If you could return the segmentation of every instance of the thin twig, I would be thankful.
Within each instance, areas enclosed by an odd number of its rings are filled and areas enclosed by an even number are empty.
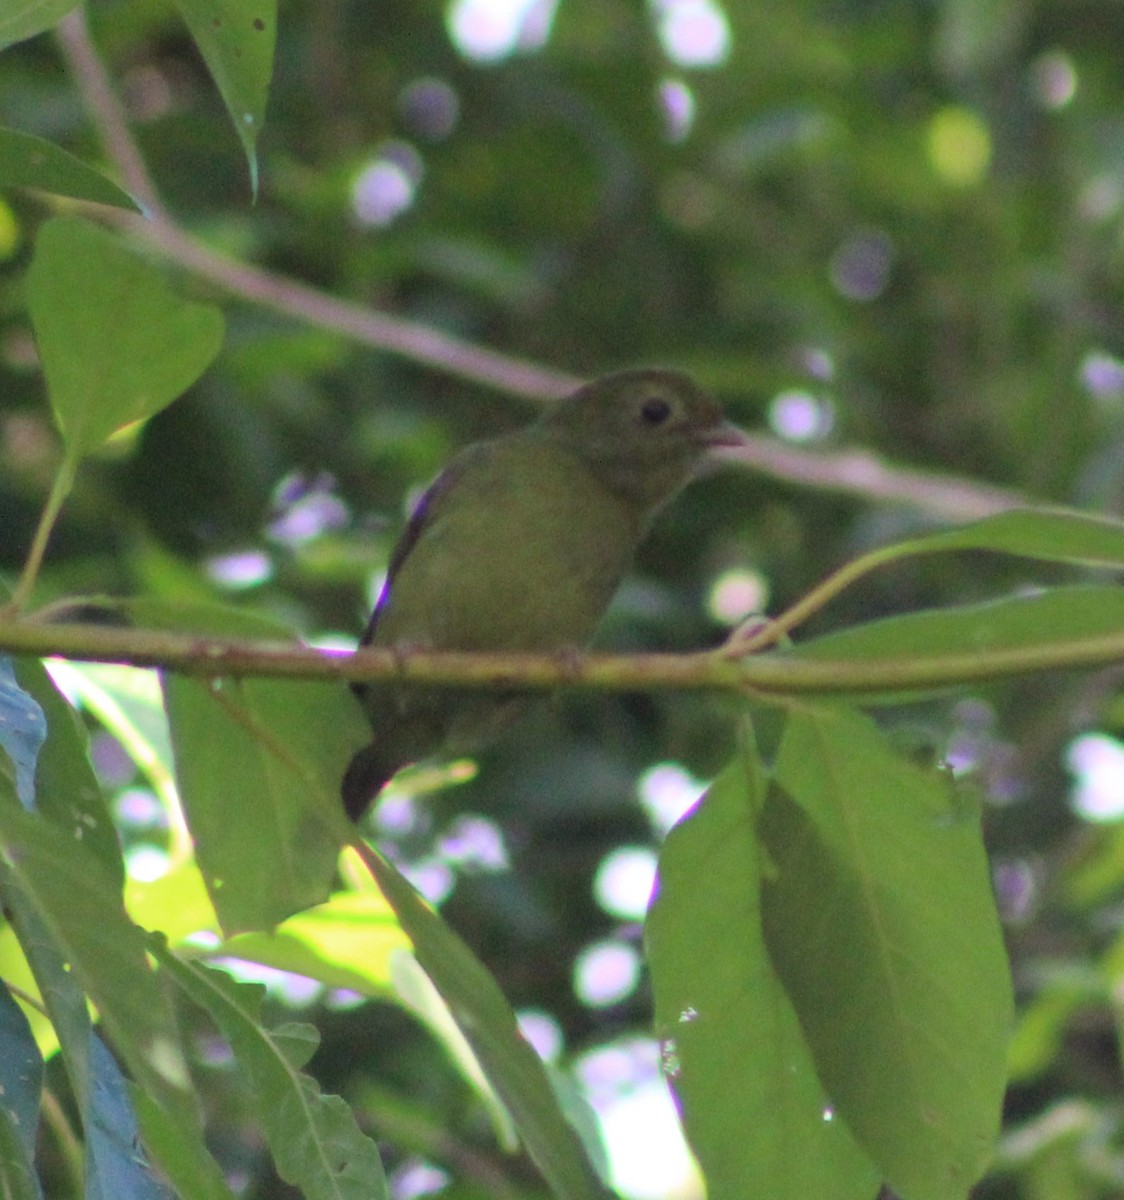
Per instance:
[[[83,5],[79,5],[56,26],[56,34],[64,57],[79,86],[87,111],[93,118],[107,154],[120,173],[123,185],[153,219],[168,219],[142,155],[129,127],[126,113],[90,37]]]

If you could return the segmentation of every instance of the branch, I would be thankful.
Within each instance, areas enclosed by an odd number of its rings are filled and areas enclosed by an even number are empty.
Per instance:
[[[1053,669],[1087,668],[1124,663],[1124,632],[1008,649],[986,650],[926,657],[855,660],[801,657],[799,652],[780,652],[729,659],[722,652],[622,655],[564,653],[546,654],[478,653],[363,649],[354,653],[324,651],[296,644],[223,638],[184,633],[83,624],[47,624],[26,621],[0,624],[0,652],[152,667],[209,679],[260,677],[312,680],[381,681],[407,686],[543,691],[564,688],[610,691],[714,691],[764,696],[841,695],[857,698],[883,693],[947,688]]]
[[[129,190],[148,208],[148,221],[123,213],[99,212],[174,262],[237,297],[374,348],[509,394],[537,401],[550,401],[573,390],[582,381],[572,374],[483,347],[413,321],[343,301],[307,285],[222,256],[181,230],[165,212],[79,9],[62,23],[59,43],[105,147]],[[781,481],[857,496],[870,501],[900,503],[942,520],[970,521],[1028,503],[1028,498],[969,480],[898,468],[862,448],[817,453],[758,435],[732,459]]]

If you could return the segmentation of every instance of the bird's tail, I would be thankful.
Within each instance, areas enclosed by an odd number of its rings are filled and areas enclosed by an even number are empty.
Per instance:
[[[386,762],[377,745],[372,743],[355,754],[348,765],[341,784],[341,795],[346,813],[352,821],[359,821],[370,803],[392,776],[396,768]]]

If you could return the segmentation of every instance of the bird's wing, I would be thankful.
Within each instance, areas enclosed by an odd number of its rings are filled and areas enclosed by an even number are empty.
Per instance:
[[[440,508],[444,500],[476,455],[463,453],[451,461],[434,482],[427,488],[414,508],[406,526],[394,548],[388,565],[386,578],[366,630],[359,645],[369,645],[373,640],[380,615],[388,599],[397,573]]]

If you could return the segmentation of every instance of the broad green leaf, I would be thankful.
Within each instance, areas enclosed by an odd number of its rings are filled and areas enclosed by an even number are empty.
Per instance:
[[[812,659],[908,663],[916,672],[918,660],[938,663],[942,659],[980,662],[980,677],[986,680],[988,667],[981,656],[1005,651],[1033,655],[1036,665],[1065,667],[1102,662],[1104,638],[1124,639],[1124,588],[1091,585],[1057,587],[1035,594],[1007,597],[983,603],[909,613],[860,624],[798,644],[779,653]],[[902,688],[887,687],[879,698],[891,701],[902,694]],[[864,688],[864,701],[872,694]]]
[[[385,899],[378,892],[335,893],[328,902],[292,916],[270,934],[252,933],[235,936],[224,943],[220,953],[307,976],[331,987],[351,989],[369,995],[386,995],[391,989],[391,957],[395,951],[409,950],[410,943]]]
[[[888,557],[953,550],[983,550],[1042,560],[1124,569],[1124,521],[1067,510],[1042,508],[1014,510],[887,548]]]
[[[223,334],[223,318],[215,307],[183,300],[170,289],[162,272],[127,248],[117,237],[83,220],[68,217],[49,220],[39,232],[27,283],[29,309],[54,414],[71,459],[76,461],[95,450],[120,428],[158,413],[194,383],[219,351]]]
[[[221,924],[227,934],[270,929],[295,912],[326,900],[345,831],[339,794],[339,779],[354,741],[349,722],[360,718],[342,685],[270,680],[218,681],[212,684],[166,675],[164,685],[181,801],[196,844],[196,856]]]
[[[12,129],[0,128],[0,190],[10,187],[24,187],[133,210],[141,211],[136,201],[109,179],[73,155],[52,143],[36,136]]]
[[[770,960],[761,927],[760,892],[767,865],[756,834],[756,815],[763,800],[759,766],[748,751],[742,762],[732,764],[686,817],[671,830],[661,854],[657,886],[647,919],[645,941],[655,997],[655,1022],[665,1070],[679,1107],[688,1139],[705,1175],[709,1200],[735,1200],[755,1196],[784,1200],[873,1200],[882,1176],[855,1142],[843,1116],[832,1111],[794,1008]]]
[[[228,110],[247,157],[255,197],[258,181],[256,142],[264,120],[272,68],[277,25],[276,0],[175,0],[176,5],[196,42]]]
[[[766,945],[800,1020],[830,1103],[903,1200],[961,1200],[986,1167],[998,1133],[1013,1012],[1010,979],[977,814],[957,802],[949,781],[895,755],[869,719],[842,707],[802,707],[789,712],[774,771],[781,790],[773,790],[758,825],[775,872],[765,881],[762,906]]]
[[[68,13],[78,6],[79,0],[6,0],[0,12],[0,50],[15,43],[26,39],[54,26]]]
[[[336,867],[340,847],[350,834],[339,796],[339,781],[352,753],[369,735],[360,711],[343,684],[263,680],[205,682],[169,674],[162,681],[174,753],[180,799],[195,841],[196,857],[222,927],[227,934],[271,929],[291,914],[326,900]],[[215,605],[174,606],[138,601],[128,609],[145,627],[186,630],[202,635],[242,636],[292,642],[291,632],[276,623]]]
[[[125,904],[130,917],[141,927],[162,933],[173,946],[200,932],[219,934],[218,921],[202,876],[193,859],[182,863],[157,879],[145,882],[128,877],[125,888]]]
[[[0,1195],[13,1200],[38,1200],[40,1193],[33,1166],[43,1073],[43,1063],[27,1018],[5,985],[0,980]]]
[[[208,1012],[229,1043],[249,1088],[251,1100],[281,1177],[301,1190],[308,1200],[373,1200],[389,1196],[376,1144],[361,1132],[348,1106],[339,1096],[323,1096],[314,1080],[299,1071],[316,1046],[317,1034],[309,1026],[286,1026],[272,1031],[261,1025],[260,1006],[264,990],[258,985],[237,983],[224,973],[196,963],[184,964],[163,947],[155,950],[163,967],[190,998]]]
[[[541,1061],[519,1031],[509,1005],[495,981],[463,941],[442,920],[390,863],[373,851],[367,857],[379,886],[414,945],[415,956],[438,990],[478,1058],[492,1087],[504,1102],[527,1149],[558,1200],[603,1200],[608,1194],[587,1159],[578,1135],[563,1115]]]

